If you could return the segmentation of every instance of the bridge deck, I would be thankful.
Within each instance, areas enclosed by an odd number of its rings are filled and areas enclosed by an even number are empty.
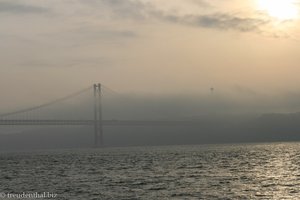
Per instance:
[[[178,126],[187,125],[197,125],[202,124],[198,121],[154,121],[148,120],[150,121],[144,120],[102,120],[102,125],[107,126],[173,126],[180,125]],[[0,126],[3,125],[92,125],[96,124],[94,120],[0,120]]]

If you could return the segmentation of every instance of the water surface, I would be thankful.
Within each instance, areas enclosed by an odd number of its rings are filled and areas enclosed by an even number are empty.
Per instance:
[[[272,143],[266,144],[209,145],[189,146],[143,147],[91,149],[65,150],[25,152],[0,153],[0,192],[11,193],[18,193],[49,192],[58,194],[57,199],[161,199],[297,199],[300,195],[300,143]]]

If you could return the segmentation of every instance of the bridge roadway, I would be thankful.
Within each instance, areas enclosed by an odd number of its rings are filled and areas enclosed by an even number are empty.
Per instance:
[[[198,125],[203,124],[199,121],[185,121],[159,120],[102,120],[102,125],[105,126],[185,126]],[[94,125],[96,121],[92,120],[35,120],[31,119],[33,120],[0,120],[0,126],[5,125]]]

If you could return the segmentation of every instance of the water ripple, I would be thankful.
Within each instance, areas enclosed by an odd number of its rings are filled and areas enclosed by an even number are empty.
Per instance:
[[[272,144],[223,145],[182,146],[160,147],[112,148],[94,150],[93,149],[43,152],[11,153],[0,153],[0,159],[0,191],[8,193],[37,192],[50,192],[57,193],[60,199],[197,199],[298,199],[300,189],[300,143],[276,143]]]

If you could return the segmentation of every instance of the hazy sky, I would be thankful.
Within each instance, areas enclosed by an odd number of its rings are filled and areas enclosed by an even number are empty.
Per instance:
[[[63,95],[87,86],[95,82],[101,82],[119,92],[141,94],[174,94],[209,95],[211,86],[215,88],[215,94],[238,98],[254,98],[258,100],[267,96],[271,101],[274,94],[283,98],[299,99],[300,47],[300,26],[299,17],[300,1],[284,0],[209,0],[102,0],[0,0],[0,85],[1,99],[0,110],[8,110],[17,105],[29,105]]]

